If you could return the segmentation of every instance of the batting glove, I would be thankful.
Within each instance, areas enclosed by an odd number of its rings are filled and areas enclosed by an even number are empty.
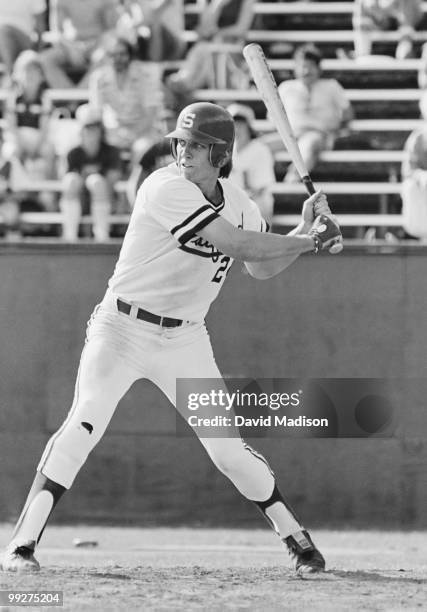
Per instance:
[[[315,219],[312,227],[309,232],[308,235],[312,237],[314,241],[314,252],[317,253],[321,250],[328,249],[332,253],[339,253],[342,249],[342,235],[338,224],[332,216],[322,214]]]

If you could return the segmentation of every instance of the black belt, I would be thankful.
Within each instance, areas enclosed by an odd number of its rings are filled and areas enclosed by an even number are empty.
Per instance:
[[[138,308],[136,314],[136,318],[142,320],[165,327],[177,327],[182,325],[183,320],[176,319],[168,317],[162,317],[149,312],[141,308]],[[119,311],[127,315],[130,315],[132,306],[129,304],[117,298],[117,307]]]

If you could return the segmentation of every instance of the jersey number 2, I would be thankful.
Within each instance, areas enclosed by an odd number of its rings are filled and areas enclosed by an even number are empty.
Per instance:
[[[212,282],[220,283],[224,276],[228,271],[227,269],[230,263],[230,257],[226,256],[223,256],[220,261],[221,265],[216,272],[213,278],[212,277]]]

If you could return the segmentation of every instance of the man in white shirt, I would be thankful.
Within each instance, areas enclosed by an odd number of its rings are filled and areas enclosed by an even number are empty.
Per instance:
[[[327,79],[321,78],[321,56],[318,50],[312,45],[305,45],[297,49],[294,56],[295,64],[294,70],[296,79],[283,81],[279,86],[279,93],[298,141],[302,156],[309,172],[314,168],[322,151],[333,148],[335,139],[339,132],[347,127],[353,116],[352,108],[343,88],[335,79]],[[300,180],[295,169],[292,165],[286,175],[284,180],[292,182]]]

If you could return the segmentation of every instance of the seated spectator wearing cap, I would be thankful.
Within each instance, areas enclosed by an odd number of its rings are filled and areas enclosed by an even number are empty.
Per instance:
[[[39,37],[45,28],[45,22],[47,6],[46,0],[11,0],[13,1],[2,0],[0,3],[0,60],[5,66],[7,75],[11,75],[15,60],[22,51],[30,49],[34,43],[36,37]]]
[[[233,168],[229,177],[246,191],[251,198],[256,202],[264,218],[271,224],[273,213],[274,199],[270,189],[275,182],[274,163],[274,158],[269,148],[257,138],[253,126],[255,118],[254,112],[249,106],[241,104],[232,104],[227,109],[233,117],[235,124],[235,141],[233,155]]]
[[[411,133],[405,144],[404,151],[404,159],[402,165],[402,205],[403,227],[407,233],[416,238],[427,241],[427,101],[423,100],[420,105],[424,122],[422,126]]]
[[[96,56],[102,56],[102,49],[106,41],[114,31],[118,14],[119,6],[118,0],[52,0],[51,19],[52,28],[55,38],[51,47],[41,52],[41,56],[45,69],[49,86],[53,88],[71,88],[77,85],[81,87],[86,86],[88,71],[97,63]]]
[[[294,55],[295,64],[294,71],[296,78],[284,81],[279,86],[279,93],[285,107],[298,142],[302,156],[309,172],[314,168],[318,161],[321,152],[333,148],[335,140],[341,130],[348,129],[349,122],[354,118],[352,108],[344,90],[337,80],[321,78],[321,56],[317,48],[311,45],[303,45],[297,49]],[[293,182],[299,180],[298,174],[292,164],[285,177],[286,181]]]
[[[107,46],[108,54],[107,62],[93,72],[89,79],[89,100],[92,105],[101,109],[107,142],[121,149],[133,150],[135,157],[139,158],[142,150],[146,149],[159,135],[159,118],[161,114],[163,101],[160,66],[154,63],[147,63],[134,59],[132,47],[127,40],[120,38],[113,38]]]
[[[397,59],[405,59],[413,56],[413,41],[415,29],[422,17],[422,0],[355,0],[353,19],[355,56],[360,57],[370,55],[372,48],[372,36],[375,31],[391,29],[397,23],[400,39],[396,49],[395,55]]]
[[[98,109],[86,104],[79,107],[76,112],[76,118],[81,127],[81,144],[70,150],[67,156],[67,172],[63,178],[62,195],[59,203],[60,209],[64,216],[63,233],[64,238],[69,241],[75,241],[78,236],[79,222],[82,214],[86,214],[91,210],[93,221],[93,232],[96,241],[106,241],[109,237],[109,215],[112,210],[115,195],[114,186],[121,176],[121,163],[119,150],[105,142],[104,130],[101,114]]]

